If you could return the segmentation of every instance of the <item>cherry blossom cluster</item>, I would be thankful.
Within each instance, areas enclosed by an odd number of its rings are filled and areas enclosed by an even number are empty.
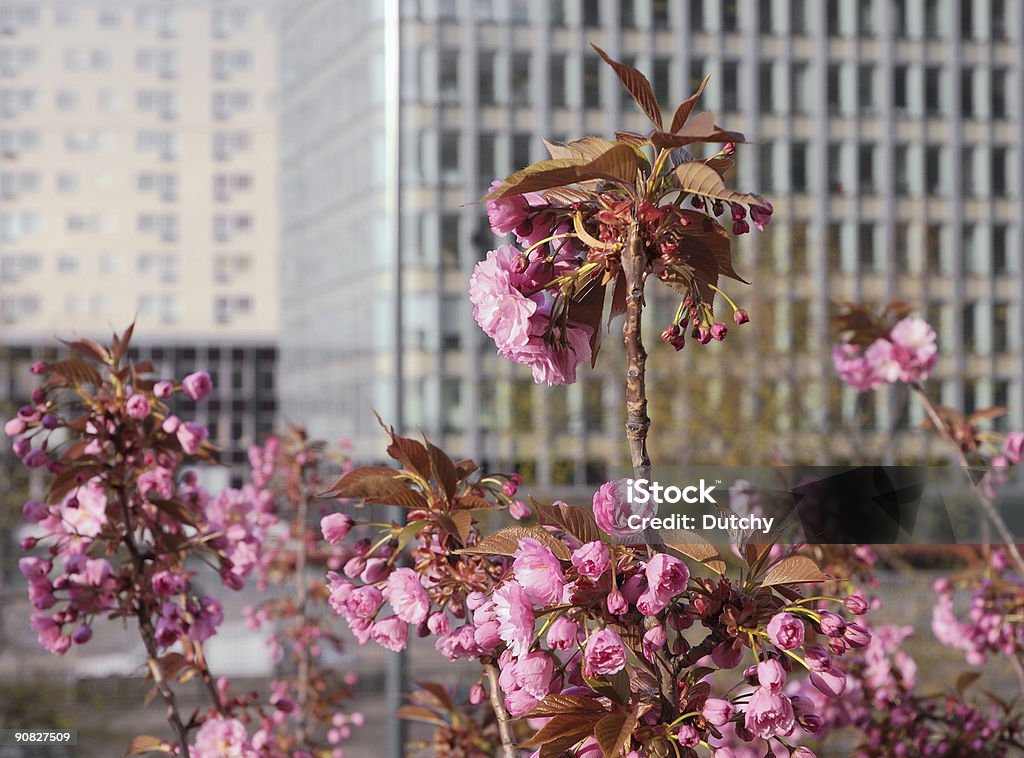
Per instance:
[[[835,729],[848,728],[859,738],[859,743],[848,753],[855,758],[900,758],[904,756],[920,756],[930,758],[950,758],[966,756],[981,758],[1017,755],[1024,746],[1024,722],[1008,708],[994,700],[988,703],[971,703],[966,698],[967,680],[960,680],[955,691],[934,695],[922,695],[917,692],[918,668],[914,658],[901,646],[915,633],[911,627],[880,625],[872,629],[871,640],[865,648],[850,656],[841,665],[847,679],[846,693],[842,699],[824,699],[818,691],[804,685],[795,691],[794,698],[806,700],[814,706],[822,718],[820,737]]]
[[[987,570],[982,575],[969,577],[962,582],[971,594],[963,621],[956,611],[954,599],[955,583],[945,578],[937,579],[933,586],[938,598],[932,614],[932,629],[937,640],[944,645],[962,651],[968,664],[981,666],[990,655],[1007,659],[1024,657],[1024,625],[1020,620],[1024,615],[1024,582],[1012,570],[1012,565],[1004,549],[996,548],[990,552]]]
[[[392,435],[391,454],[403,465],[399,470],[356,469],[341,479],[331,494],[360,495],[369,503],[399,503],[410,509],[408,524],[359,522],[343,511],[325,516],[320,528],[330,544],[353,539],[355,552],[340,570],[327,573],[330,602],[360,643],[372,641],[390,650],[403,650],[412,634],[435,637],[435,648],[449,660],[468,659],[497,669],[490,694],[513,719],[528,719],[533,730],[525,744],[539,748],[557,745],[580,756],[609,749],[604,731],[595,726],[601,719],[621,720],[622,751],[632,756],[702,748],[722,758],[737,744],[784,745],[819,730],[822,720],[806,701],[792,699],[785,690],[805,668],[811,686],[831,699],[843,694],[847,679],[833,660],[870,642],[866,628],[841,613],[864,614],[868,605],[858,594],[839,601],[835,611],[819,606],[832,600],[803,597],[794,583],[779,593],[771,572],[804,571],[795,581],[823,581],[809,559],[784,550],[769,558],[767,547],[755,558],[743,583],[719,574],[692,576],[684,551],[622,543],[631,509],[620,481],[606,483],[595,494],[591,508],[535,503],[526,523],[483,536],[474,515],[511,506],[518,482],[497,477],[468,478],[469,462],[451,463],[436,447]],[[478,681],[469,695],[478,702],[486,695]]]
[[[867,346],[850,342],[839,344],[833,347],[832,356],[833,364],[842,381],[859,391],[876,389],[893,382],[919,383],[927,379],[938,358],[935,330],[920,317],[907,317],[896,322],[884,336],[878,336]]]

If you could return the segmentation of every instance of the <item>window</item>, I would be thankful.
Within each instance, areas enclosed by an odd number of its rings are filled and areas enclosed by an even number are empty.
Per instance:
[[[234,34],[245,29],[250,21],[250,15],[248,9],[244,7],[222,7],[214,8],[211,17],[211,32],[215,37],[222,38],[230,37]]]
[[[969,352],[973,352],[977,349],[976,332],[976,317],[977,303],[967,303],[962,310],[961,321],[963,332],[963,348]],[[968,410],[965,409],[965,413],[971,413],[974,409]]]
[[[874,65],[860,65],[858,68],[858,106],[859,110],[862,115],[872,115],[875,111],[875,72]]]
[[[1005,224],[997,224],[992,227],[992,263],[991,267],[993,275],[1000,275],[1009,273],[1008,258],[1007,254],[1009,235],[1009,227]]]
[[[249,110],[251,106],[251,97],[249,92],[241,90],[215,92],[212,97],[212,112],[215,118],[222,120],[228,119],[235,115]]]
[[[530,55],[526,53],[512,53],[511,60],[510,101],[512,105],[529,105],[531,101],[530,76]]]
[[[924,0],[924,25],[926,38],[931,39],[939,39],[943,37],[942,23],[940,16],[940,0]]]
[[[582,0],[581,4],[581,8],[583,16],[582,20],[584,27],[591,28],[598,28],[602,25],[601,12],[601,4],[600,0]]]
[[[812,97],[809,66],[805,63],[794,63],[791,70],[791,85],[792,101],[794,112],[798,114],[810,114]]]
[[[960,6],[960,20],[959,27],[962,40],[971,40],[973,36],[974,26],[974,21],[973,6],[977,0],[959,0]]]
[[[858,229],[858,264],[861,271],[867,273],[872,273],[877,271],[877,261],[875,253],[874,240],[874,226],[870,223],[860,223]]]
[[[1009,164],[1009,149],[1004,146],[997,146],[992,148],[991,172],[992,170],[992,194],[996,197],[1009,197],[1008,173],[1007,168]]]
[[[763,113],[778,112],[780,105],[778,98],[774,90],[774,86],[773,64],[769,62],[760,63],[758,72],[759,94],[761,105],[761,110]]]
[[[670,59],[658,57],[653,60],[652,69],[652,86],[657,100],[661,103],[669,103],[672,99],[670,95]],[[731,100],[738,100],[738,83],[730,89],[735,93]],[[728,99],[729,88],[723,85],[723,95]],[[730,70],[726,68],[725,73],[727,78]],[[729,81],[726,77],[724,84]]]
[[[832,63],[828,65],[827,74],[827,105],[830,114],[835,115],[840,113],[842,108],[841,85],[841,65],[837,63]]]
[[[531,136],[528,134],[514,134],[512,138],[512,166],[516,170],[526,166],[531,163]]]
[[[766,144],[757,148],[759,161],[759,179],[758,186],[762,188],[764,192],[778,189],[775,180],[774,155],[774,150],[772,144]]]
[[[807,143],[803,142],[797,142],[792,144],[790,150],[791,154],[790,161],[790,189],[794,192],[803,193],[808,191],[807,156],[808,148]]]
[[[890,2],[894,32],[896,38],[908,38],[907,7],[906,0],[882,0]]]
[[[910,161],[910,146],[906,143],[894,145],[894,189],[897,195],[909,195],[913,194],[913,185],[911,180]]]
[[[98,20],[99,26],[104,29],[113,29],[118,27],[121,22],[121,16],[118,10],[108,8],[99,10]]]
[[[1010,327],[1010,304],[998,302],[993,304],[993,314],[992,348],[995,353],[1005,353],[1009,351],[1010,343],[1009,335]]]
[[[902,274],[907,274],[914,273],[916,268],[915,263],[915,257],[910,247],[910,225],[902,221],[895,224],[894,233],[895,261],[898,272]]]
[[[583,59],[583,106],[586,108],[598,108],[600,104],[600,67],[598,59],[592,56],[588,56]]]
[[[438,72],[439,76],[438,89],[440,99],[442,103],[457,104],[461,97],[459,83],[459,54],[457,50],[441,50],[439,55]]]
[[[214,305],[214,316],[217,323],[225,324],[230,323],[239,317],[244,316],[251,312],[252,308],[252,298],[248,295],[242,295],[238,296],[220,296],[215,298]]]
[[[151,294],[147,293],[140,295],[138,303],[138,311],[140,318],[148,320],[158,320],[165,324],[173,324],[179,320],[180,310],[180,305],[176,296],[172,294]]]
[[[874,146],[869,144],[861,144],[858,150],[858,176],[859,188],[862,193],[875,194],[878,190],[876,179],[874,153]]]
[[[964,194],[968,196],[978,196],[981,190],[980,183],[976,181],[976,163],[974,159],[974,153],[971,147],[965,147],[961,149],[961,181]]]
[[[826,28],[828,36],[833,37],[837,37],[841,35],[841,23],[839,11],[839,4],[838,0],[826,0],[825,10]]]
[[[656,30],[663,30],[668,28],[670,23],[669,0],[652,0],[652,21],[653,25]]]
[[[78,177],[76,174],[68,172],[60,172],[57,176],[57,185],[58,191],[64,193],[77,191],[78,186]]]
[[[251,232],[253,227],[253,220],[251,215],[247,213],[216,214],[213,219],[213,237],[216,242],[229,242],[239,235]]]
[[[223,132],[215,133],[212,138],[212,151],[215,159],[219,161],[225,161],[237,154],[248,152],[250,148],[250,137],[248,133],[235,131],[236,132]]]
[[[483,50],[478,52],[477,65],[477,92],[479,105],[495,105],[496,97],[494,51]]]
[[[806,0],[790,0],[790,31],[792,35],[805,35],[808,33],[806,9]]]
[[[963,68],[961,71],[961,93],[960,114],[962,118],[973,118],[977,115],[974,108],[974,78],[973,71],[969,68]]]
[[[859,34],[864,37],[871,37],[875,36],[877,32],[874,0],[859,0],[856,4],[857,12],[857,26]]]
[[[214,276],[217,283],[229,283],[246,274],[252,269],[253,262],[251,254],[234,252],[215,255],[213,260]]]
[[[619,26],[622,28],[633,28],[637,26],[636,7],[634,0],[619,0]]]
[[[252,56],[248,50],[219,50],[214,52],[211,58],[212,75],[218,79],[225,80],[250,70],[252,66]]]
[[[56,25],[60,28],[75,28],[78,23],[78,14],[77,9],[64,7],[56,9],[55,17]]]
[[[553,54],[549,60],[549,107],[553,109],[566,107],[567,103],[566,82],[566,56],[561,54]]]
[[[459,155],[459,133],[455,131],[443,131],[440,138],[440,160],[441,182],[443,186],[454,187],[460,185],[461,177]]]
[[[1006,31],[1008,23],[1005,0],[991,0],[990,7],[990,40],[999,41],[1009,39]]]
[[[925,189],[928,195],[939,195],[943,194],[943,179],[941,169],[941,148],[936,145],[928,145],[925,149]]]
[[[991,75],[991,99],[990,106],[991,116],[995,119],[1006,119],[1010,118],[1007,93],[1009,89],[1010,72],[1004,68],[993,68]]]
[[[703,0],[697,0],[692,2],[688,3],[689,11],[689,24],[691,32],[701,32],[706,31],[706,26],[704,14],[704,4]]]
[[[940,67],[936,66],[928,66],[925,71],[925,113],[929,116],[941,116],[943,111],[941,93],[941,85],[942,73]]]
[[[178,134],[170,131],[151,131],[145,130],[138,133],[136,140],[136,150],[141,153],[157,155],[164,160],[175,160],[178,156],[180,144]]]
[[[897,115],[906,115],[909,107],[908,92],[908,85],[909,67],[905,65],[898,65],[893,70],[893,108]]]
[[[482,133],[478,135],[478,147],[477,151],[478,159],[478,181],[481,186],[487,187],[490,183],[498,174],[496,166],[496,142],[495,135]]]
[[[842,143],[834,142],[829,144],[828,149],[828,174],[829,188],[832,193],[843,195],[845,189],[844,187],[842,167]]]
[[[738,0],[721,0],[722,16],[722,31],[727,34],[734,34],[740,31],[739,23]]]

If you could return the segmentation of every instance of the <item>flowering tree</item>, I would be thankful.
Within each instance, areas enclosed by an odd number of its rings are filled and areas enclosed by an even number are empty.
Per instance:
[[[447,658],[477,660],[487,684],[504,756],[515,756],[517,739],[541,758],[570,755],[694,755],[700,747],[726,757],[736,741],[812,754],[794,743],[823,724],[814,710],[783,691],[797,666],[808,671],[810,684],[829,698],[842,694],[846,680],[832,660],[869,643],[866,628],[836,612],[865,613],[865,601],[804,594],[803,587],[827,580],[813,561],[796,550],[749,544],[741,551],[745,569],[733,580],[713,546],[696,539],[690,544],[650,546],[624,543],[632,510],[621,481],[602,485],[589,508],[516,501],[517,479],[490,475],[473,478],[475,464],[454,461],[428,441],[422,443],[389,431],[394,468],[361,468],[344,475],[329,495],[408,508],[409,524],[376,523],[377,536],[359,541],[359,553],[328,580],[332,604],[361,644],[371,640],[393,651],[406,647],[410,631],[436,638],[435,648]],[[726,338],[728,327],[715,316],[716,295],[730,305],[737,325],[749,319],[719,287],[720,276],[734,278],[728,232],[718,219],[728,208],[733,234],[748,232],[747,214],[759,229],[770,220],[772,206],[758,197],[728,190],[722,179],[743,136],[720,129],[709,112],[690,118],[700,91],[680,105],[666,131],[649,82],[639,73],[598,51],[656,126],[649,135],[618,133],[614,142],[596,136],[549,147],[552,157],[494,184],[487,198],[489,219],[496,234],[513,232],[523,249],[502,245],[477,266],[469,283],[475,318],[505,357],[531,367],[535,381],[554,385],[574,382],[578,364],[596,359],[605,312],[625,315],[627,438],[636,475],[648,473],[645,350],[640,336],[645,286],[650,274],[679,293],[679,308],[662,339],[681,350],[687,330],[700,343]],[[525,524],[483,533],[490,512],[505,510]],[[331,541],[346,539],[351,522],[324,521],[324,536]],[[697,160],[685,146],[712,141],[725,145],[711,157]],[[411,566],[400,563],[406,548]]]
[[[68,343],[74,357],[31,367],[43,380],[26,406],[4,425],[16,455],[28,469],[47,469],[52,476],[45,498],[24,503],[23,518],[37,525],[37,535],[24,538],[21,549],[35,553],[20,560],[34,610],[31,623],[41,645],[56,655],[90,641],[98,617],[133,619],[145,647],[148,677],[155,683],[149,697],[161,696],[174,737],[170,740],[144,735],[132,741],[128,754],[159,751],[203,758],[226,755],[229,749],[245,755],[286,755],[289,747],[306,748],[303,740],[278,740],[273,731],[296,706],[286,685],[277,682],[270,698],[230,693],[227,681],[214,679],[203,650],[224,619],[220,600],[194,592],[194,561],[216,570],[225,587],[238,591],[253,571],[269,572],[281,554],[267,537],[278,522],[274,494],[265,488],[275,469],[263,458],[257,484],[212,495],[200,486],[187,464],[213,461],[214,450],[202,425],[176,417],[169,404],[179,394],[199,403],[213,391],[210,375],[200,370],[178,381],[150,379],[153,366],[128,360],[131,327],[108,348],[88,339]],[[209,710],[185,715],[180,709],[174,686],[194,678],[201,680],[209,698]],[[312,458],[294,455],[300,502],[308,488]],[[298,626],[311,637],[294,644],[315,644],[316,625]],[[261,728],[250,738],[243,723],[258,718]],[[308,670],[297,696],[308,706]],[[344,688],[330,693],[332,704],[346,697]]]

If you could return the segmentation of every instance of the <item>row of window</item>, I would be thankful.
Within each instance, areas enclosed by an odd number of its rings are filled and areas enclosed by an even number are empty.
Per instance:
[[[22,114],[43,108],[43,98],[37,89],[1,89],[0,94],[0,118],[14,118]],[[136,106],[139,111],[154,114],[165,120],[175,120],[179,113],[177,92],[164,90],[139,90],[136,94]],[[211,97],[211,113],[217,120],[226,120],[236,115],[250,111],[253,104],[252,94],[246,90],[215,92]],[[78,110],[80,102],[80,92],[68,89],[56,91],[54,98],[54,107],[62,111]],[[124,101],[120,94],[105,90],[97,94],[98,105],[102,111],[120,110]]]
[[[154,155],[164,160],[175,160],[180,156],[181,136],[178,132],[167,130],[141,130],[136,135],[136,152]],[[100,129],[78,129],[65,133],[65,148],[71,152],[111,152],[115,147],[115,136],[112,131]],[[38,150],[42,143],[42,132],[35,129],[0,129],[0,150],[5,158],[13,158],[23,153]],[[249,133],[240,131],[215,132],[211,139],[211,149],[215,160],[224,162],[239,154],[246,153],[251,149],[251,137]]]
[[[35,211],[0,212],[0,242],[14,242],[42,231],[44,226],[43,215]],[[165,243],[177,242],[180,237],[180,222],[177,214],[145,212],[137,216],[137,230],[140,234],[152,236]],[[114,216],[100,212],[79,213],[71,212],[66,215],[65,228],[68,233],[110,234],[116,232],[117,222]],[[216,242],[228,242],[239,235],[251,233],[254,224],[253,217],[250,213],[223,213],[214,215],[212,219],[212,236]]]
[[[825,31],[829,36],[856,37],[889,36],[908,39],[947,39],[955,34],[964,40],[1006,40],[1013,21],[1013,6],[1005,0],[756,0],[756,19],[744,14],[745,4],[740,0],[689,0],[685,3],[674,3],[669,0],[621,0],[609,6],[601,0],[546,0],[548,22],[555,27],[582,27],[595,29],[609,24],[624,29],[640,27],[662,30],[685,26],[694,32],[742,33],[750,24],[762,34],[785,36],[804,36],[812,33],[814,6],[821,7]],[[528,0],[480,0],[472,4],[475,21],[482,24],[499,23],[526,24],[539,17]],[[403,0],[403,13],[406,17],[430,20],[455,21],[461,18],[458,0]],[[616,15],[606,18],[604,10],[609,9]]]
[[[54,9],[53,23],[57,28],[76,29],[93,22],[98,29],[110,30],[120,28],[125,21],[125,12],[118,8],[80,9],[69,5]],[[179,33],[180,21],[177,10],[172,7],[153,5],[136,8],[134,16],[135,29],[152,32],[164,37],[174,37]],[[250,27],[253,19],[252,10],[242,5],[228,7],[215,7],[210,10],[210,29],[213,36],[220,38],[229,37]],[[13,34],[21,30],[39,27],[45,22],[38,6],[27,4],[8,4],[0,10],[0,31],[6,34]]]
[[[165,251],[155,252],[142,251],[137,254],[135,268],[138,275],[155,277],[165,284],[172,284],[179,281],[180,269],[180,260],[177,254]],[[43,255],[37,252],[0,253],[0,283],[14,283],[26,277],[44,272]],[[214,281],[220,284],[232,283],[251,271],[253,263],[252,253],[233,252],[213,255]],[[127,272],[125,256],[115,253],[100,253],[95,256],[97,273],[108,275],[119,275]],[[82,271],[82,255],[70,253],[60,253],[55,260],[55,273],[67,276],[78,276]]]
[[[181,320],[181,299],[176,295],[168,293],[144,293],[139,295],[137,311],[139,318],[158,321],[166,325],[176,324]],[[64,315],[71,317],[99,317],[124,315],[115,311],[112,299],[106,294],[87,295],[80,293],[68,293],[64,303]],[[0,323],[14,323],[34,317],[41,311],[42,302],[39,296],[30,294],[0,294]],[[253,313],[253,298],[248,295],[215,296],[213,303],[214,321],[220,324],[228,324]]]

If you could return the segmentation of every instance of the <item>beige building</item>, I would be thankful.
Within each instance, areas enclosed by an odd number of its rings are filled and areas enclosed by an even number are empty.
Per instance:
[[[4,3],[0,10],[0,341],[10,360],[0,370],[0,395],[22,396],[26,379],[18,365],[37,355],[58,336],[82,335],[106,337],[137,319],[136,342],[166,376],[206,367],[218,378],[221,390],[210,405],[196,410],[234,462],[242,462],[245,446],[270,429],[276,409],[273,378],[278,315],[276,277],[277,215],[276,42],[266,3],[193,0],[160,3],[131,0],[50,0]]]
[[[0,8],[0,126],[2,203],[0,207],[0,332],[5,342],[23,342],[70,332],[106,334],[138,317],[138,332],[146,338],[272,340],[278,323],[275,281],[276,209],[276,135],[273,96],[276,63],[273,31],[259,3],[180,2],[159,4],[110,0],[106,2],[15,2]]]

